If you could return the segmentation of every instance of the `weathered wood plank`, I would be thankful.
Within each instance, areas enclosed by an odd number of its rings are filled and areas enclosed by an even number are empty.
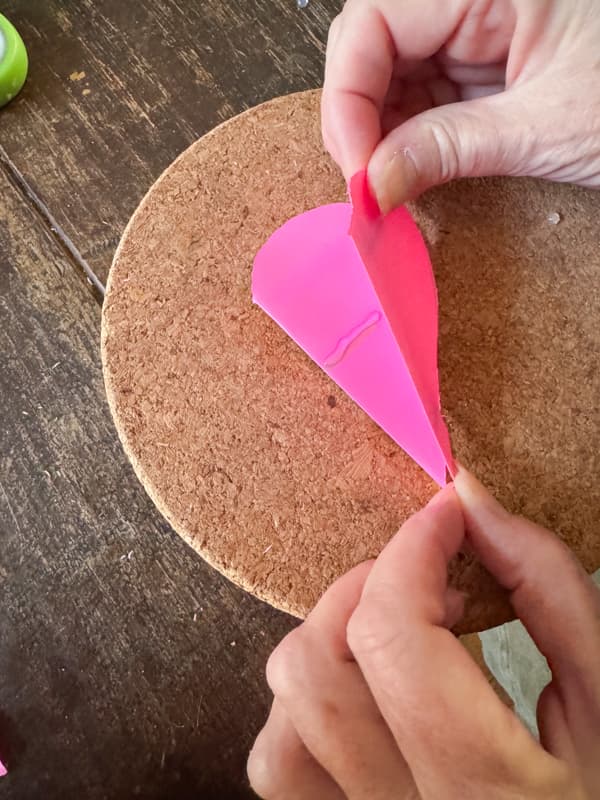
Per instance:
[[[160,519],[125,462],[104,399],[98,351],[99,308],[73,274],[62,250],[21,195],[0,170],[0,584],[3,590],[0,617],[0,755],[8,761],[10,773],[0,784],[3,798],[57,798],[175,797],[230,798],[251,796],[244,779],[245,754],[266,713],[269,696],[262,675],[267,654],[293,622],[243,593],[203,563]]]
[[[149,0],[143,4],[129,0],[52,0],[36,4],[25,0],[7,0],[2,10],[19,27],[28,47],[31,60],[30,78],[21,96],[2,112],[0,141],[15,166],[50,210],[102,281],[123,228],[147,188],[176,155],[200,135],[236,113],[273,96],[320,85],[327,28],[340,3],[325,4],[313,0],[306,9],[298,9],[294,0],[248,0],[242,3],[205,0],[201,3],[178,0]]]
[[[266,712],[269,698],[262,675],[266,656],[293,622],[236,589],[200,561],[156,514],[124,459],[105,406],[97,349],[98,310],[70,268],[87,261],[103,280],[122,228],[148,186],[174,156],[201,134],[237,111],[278,94],[319,84],[326,29],[336,7],[314,2],[300,12],[292,0],[252,0],[244,4],[103,0],[50,0],[44,3],[8,0],[1,9],[21,28],[31,55],[31,77],[22,97],[1,112],[0,139],[13,170],[26,184],[15,187],[0,168],[0,521],[0,755],[7,759],[11,773],[0,785],[4,797],[15,798],[219,798],[249,797],[244,776],[245,753]],[[74,244],[69,256],[50,229],[55,220]]]

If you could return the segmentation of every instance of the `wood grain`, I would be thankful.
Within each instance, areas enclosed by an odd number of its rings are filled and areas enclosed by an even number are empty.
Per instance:
[[[245,753],[266,712],[268,696],[262,675],[267,654],[293,623],[231,586],[193,554],[154,511],[122,455],[105,403],[99,367],[99,311],[76,272],[104,280],[123,227],[149,185],[181,150],[218,122],[265,98],[320,83],[326,29],[336,8],[315,3],[300,12],[293,2],[254,1],[242,4],[107,0],[99,2],[6,0],[2,8],[22,32],[30,55],[30,76],[22,95],[2,112],[0,131],[0,391],[3,402],[0,467],[0,572],[4,597],[0,622],[0,754],[7,759],[11,775],[1,783],[4,798],[189,797],[250,797],[244,774]]]
[[[27,0],[7,0],[2,9],[21,31],[31,56],[30,77],[21,96],[3,111],[0,139],[12,163],[44,204],[51,207],[60,225],[77,248],[83,261],[104,281],[121,232],[147,188],[180,151],[218,123],[259,102],[291,91],[318,86],[322,78],[324,47],[329,22],[340,3],[313,2],[300,11],[293,0],[251,0],[241,3],[206,0],[201,3],[178,0],[150,0],[141,4],[132,0],[52,0],[32,3]]]
[[[293,623],[230,585],[189,550],[154,511],[122,455],[105,404],[98,357],[99,311],[76,272],[105,281],[112,254],[129,217],[150,184],[181,150],[216,124],[263,99],[320,84],[327,26],[341,4],[312,2],[301,12],[292,0],[250,0],[242,4],[180,0],[45,0],[5,0],[1,10],[16,23],[28,46],[31,69],[25,90],[0,116],[0,432],[0,752],[11,772],[0,784],[3,799],[13,800],[57,800],[143,797],[152,800],[251,797],[244,775],[245,752],[265,715],[269,699],[262,675],[267,654]]]
[[[267,654],[293,623],[233,586],[202,562],[154,511],[121,452],[105,402],[98,353],[99,309],[73,273],[51,233],[41,227],[35,213],[0,171],[0,396],[3,402],[0,433],[0,577],[3,595],[0,622],[0,756],[6,759],[11,774],[1,784],[2,798],[44,798],[189,797],[218,798],[251,796],[245,782],[244,763],[252,738],[266,714],[269,695],[262,675]]]

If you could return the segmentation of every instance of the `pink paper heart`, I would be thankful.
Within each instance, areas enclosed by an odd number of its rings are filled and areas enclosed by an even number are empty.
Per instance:
[[[455,470],[447,429],[441,412],[437,360],[438,311],[436,286],[429,257],[419,230],[406,209],[400,207],[383,217],[370,193],[365,171],[352,177],[350,189],[353,204],[339,203],[319,207],[290,219],[271,236],[256,256],[252,277],[253,298],[335,382],[381,426],[441,486]]]

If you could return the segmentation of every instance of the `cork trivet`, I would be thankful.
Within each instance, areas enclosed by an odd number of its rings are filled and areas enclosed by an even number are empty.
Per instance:
[[[115,258],[103,311],[103,359],[109,402],[124,446],[142,483],[169,522],[204,558],[238,584],[281,609],[302,617],[333,579],[361,560],[376,555],[407,516],[421,507],[436,490],[429,478],[250,300],[252,258],[270,233],[291,216],[317,205],[346,198],[343,180],[321,146],[317,91],[276,99],[225,123],[190,147],[159,179],[132,218]],[[600,565],[600,428],[598,424],[600,275],[599,196],[586,190],[521,179],[462,181],[427,193],[412,209],[430,247],[440,295],[440,369],[443,405],[457,456],[491,487],[507,506],[557,531],[591,571]],[[452,565],[452,581],[470,595],[461,633],[482,629],[508,619],[511,610],[492,579],[466,555]]]

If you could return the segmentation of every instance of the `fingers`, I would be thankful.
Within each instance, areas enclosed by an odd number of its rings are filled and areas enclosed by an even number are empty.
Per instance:
[[[318,797],[324,800],[344,800],[345,796],[333,780],[309,753],[279,703],[275,701],[266,724],[257,739],[249,756],[247,768],[249,780],[254,791],[264,800],[313,800]]]
[[[323,140],[347,178],[369,165],[369,179],[383,212],[414,197],[430,187],[454,178],[490,174],[514,174],[522,171],[524,144],[516,133],[523,130],[523,103],[486,102],[490,93],[504,87],[507,56],[516,27],[516,13],[511,0],[493,0],[484,4],[475,0],[402,0],[349,0],[333,25],[328,44],[322,107]],[[448,80],[426,82],[422,87],[405,85],[397,106],[384,111],[385,100],[395,77],[418,74],[421,66],[432,68],[433,56],[455,88],[465,83],[465,91],[459,93],[467,107],[445,90],[446,100],[436,98],[436,85],[447,87]],[[436,109],[425,111],[424,95],[431,95]],[[398,127],[389,129],[394,120]]]
[[[338,20],[328,43],[322,106],[323,137],[326,145],[348,179],[357,171],[365,168],[370,157],[381,138],[380,115],[394,67],[394,60],[421,61],[438,51],[457,26],[466,3],[465,0],[449,0],[441,4],[436,0],[404,0],[399,10],[397,0],[348,0]]]
[[[471,474],[461,467],[455,479],[456,490],[462,502],[472,548],[484,565],[510,593],[513,607],[548,662],[553,674],[553,681],[541,697],[538,711],[542,741],[548,750],[572,763],[576,753],[582,769],[593,772],[596,781],[595,788],[600,791],[600,770],[596,759],[600,748],[600,592],[564,544],[550,532],[526,520],[509,515]]]
[[[443,490],[428,507],[407,522],[379,557],[366,582],[359,604],[348,625],[348,642],[380,709],[410,767],[423,799],[472,795],[475,789],[484,792],[488,786],[500,787],[506,785],[532,788],[552,775],[551,757],[545,754],[513,714],[501,703],[477,666],[453,635],[444,628],[447,563],[463,542],[464,525],[461,507],[452,486]]]
[[[260,797],[271,800],[281,797],[287,800],[337,800],[345,797],[339,786],[309,752],[280,703],[276,698],[266,724],[256,740],[248,761],[248,774],[252,788]],[[352,578],[352,585],[347,594],[347,587],[333,587],[333,592],[323,598],[323,607],[318,608],[320,633],[325,639],[335,658],[345,662],[353,659],[346,641],[346,623],[356,604],[370,565],[362,565]],[[454,625],[462,615],[464,608],[464,595],[448,587],[444,600],[444,621],[449,627]],[[394,753],[392,761],[400,766],[402,782],[406,778],[404,795],[397,794],[399,800],[418,800],[415,787],[402,758]],[[320,685],[321,679],[316,670],[310,670],[307,679],[316,678]],[[353,703],[355,694],[339,699],[340,703]],[[356,797],[360,787],[354,785],[348,797]],[[282,669],[282,665],[270,664],[270,671]],[[397,772],[392,770],[392,781],[397,784]],[[323,644],[319,643],[313,650],[318,653]],[[274,685],[282,678],[275,675]],[[381,718],[377,716],[377,727],[381,725]],[[367,693],[367,699],[371,705],[371,696]],[[386,741],[391,742],[391,737],[386,735]],[[314,614],[309,623],[314,624]],[[293,652],[290,657],[296,660]],[[289,676],[283,678],[287,683]]]
[[[555,679],[559,682],[563,693],[577,695],[585,705],[593,701],[600,707],[600,593],[566,546],[553,534],[537,525],[509,514],[471,474],[461,467],[455,480],[456,491],[463,505],[471,545],[475,553],[485,566],[510,593],[513,606],[540,650],[547,658]]]
[[[346,643],[346,625],[359,599],[370,565],[361,565],[336,582],[323,597],[304,624],[287,637],[272,655],[267,668],[267,678],[276,697],[311,754],[333,778],[351,800],[383,800],[392,797],[407,800],[415,798],[415,789],[411,774],[382,717]]]
[[[542,692],[538,701],[537,716],[541,742],[548,751],[556,755],[573,768],[579,776],[580,782],[584,788],[584,796],[591,798],[600,797],[600,766],[597,755],[600,751],[600,716],[594,715],[592,710],[584,716],[574,713],[565,703],[560,687],[553,680]]]
[[[562,758],[570,764],[575,764],[577,760],[577,752],[565,714],[564,705],[560,696],[560,690],[552,681],[543,690],[538,698],[537,711],[537,718],[540,740],[548,751]]]
[[[480,97],[430,109],[410,118],[394,129],[382,140],[373,153],[368,169],[370,183],[381,208],[385,212],[419,195],[427,189],[455,178],[480,176],[492,174],[516,174],[525,170],[532,146],[530,139],[521,135],[523,127],[523,108],[511,92]]]
[[[351,11],[348,3],[343,13],[334,21],[328,42],[324,84],[321,109],[323,137],[326,146],[342,170],[347,181],[356,172],[364,168],[381,137],[380,112],[392,74],[394,51],[387,26],[381,14],[375,12],[370,2],[364,2]]]

